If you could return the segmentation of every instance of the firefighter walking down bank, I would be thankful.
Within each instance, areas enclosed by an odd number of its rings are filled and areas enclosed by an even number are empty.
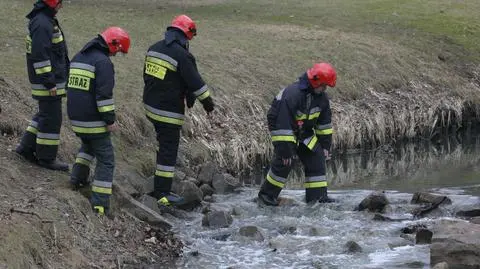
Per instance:
[[[189,41],[193,39],[197,32],[196,24],[192,19],[185,15],[175,17],[165,33],[164,39],[152,45],[148,50],[145,58],[144,73],[144,90],[143,99],[146,116],[153,124],[157,134],[158,148],[156,159],[156,168],[154,176],[154,191],[151,195],[155,197],[160,205],[179,205],[184,202],[183,198],[172,192],[171,188],[174,175],[180,137],[180,131],[185,119],[185,98],[188,108],[193,107],[195,100],[198,99],[207,113],[214,111],[214,104],[207,86],[198,72],[194,56],[189,51]]]
[[[327,86],[335,88],[336,80],[336,71],[329,63],[318,63],[308,70],[294,83],[282,90],[274,99],[267,115],[268,125],[274,147],[274,155],[266,179],[262,185],[258,195],[260,201],[267,205],[275,206],[279,204],[278,197],[287,180],[289,174],[292,168],[292,162],[297,154],[304,167],[305,177],[304,182],[306,203],[317,202],[334,202],[327,196],[327,185],[325,163],[325,158],[328,158],[331,146],[332,129],[330,103],[326,91]]]
[[[62,121],[62,97],[66,95],[65,86],[69,65],[68,52],[63,33],[56,18],[56,14],[62,6],[62,0],[39,0],[34,5],[34,9],[26,16],[29,20],[28,31],[26,38],[26,55],[28,76],[31,84],[32,96],[38,103],[38,111],[33,117],[17,148],[16,152],[28,160],[48,169],[65,171],[69,169],[68,164],[56,160],[60,138],[60,132]]]
[[[75,189],[91,184],[88,180],[91,162],[96,158],[96,165],[90,201],[94,210],[100,214],[107,214],[110,207],[110,197],[112,193],[112,186],[115,163],[114,156],[114,151],[109,134],[117,129],[113,94],[115,81],[114,67],[109,57],[120,53],[127,54],[130,46],[130,37],[126,31],[118,27],[110,27],[86,44],[72,60],[69,73],[67,109],[72,128],[76,135],[81,138],[82,144],[72,168],[71,183]]]

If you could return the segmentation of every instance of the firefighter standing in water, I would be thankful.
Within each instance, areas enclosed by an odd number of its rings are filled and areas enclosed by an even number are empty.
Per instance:
[[[68,171],[68,164],[56,160],[60,138],[60,132],[62,120],[62,104],[61,99],[66,95],[65,86],[69,64],[67,46],[62,31],[56,18],[56,14],[62,6],[62,0],[39,0],[34,6],[33,10],[26,16],[29,20],[28,29],[29,33],[26,38],[26,54],[28,75],[32,91],[32,97],[38,101],[38,111],[33,117],[17,148],[16,152],[30,161],[34,162],[43,167],[55,170]]]
[[[189,51],[189,42],[196,34],[196,24],[192,19],[185,15],[175,17],[165,33],[164,39],[152,45],[147,51],[144,68],[144,80],[145,84],[143,98],[144,106],[147,118],[152,122],[155,128],[159,145],[156,160],[156,170],[154,176],[154,191],[152,195],[157,199],[160,205],[178,205],[183,203],[183,198],[171,192],[182,124],[184,123],[185,99],[188,107],[192,107],[196,99],[200,101],[208,114],[214,110],[214,104],[207,86],[198,72],[194,56]]]
[[[71,177],[71,183],[75,189],[89,184],[88,180],[91,162],[96,158],[96,165],[90,201],[94,210],[100,214],[108,213],[110,206],[110,197],[112,193],[112,186],[115,163],[114,158],[114,151],[110,137],[110,133],[116,130],[114,101],[113,92],[115,81],[114,67],[109,56],[115,56],[118,52],[127,54],[130,46],[130,37],[126,31],[118,27],[110,27],[84,46],[75,56],[72,60],[69,71],[67,108],[73,131],[81,138],[82,144],[73,167]]]
[[[332,133],[331,114],[329,99],[325,92],[327,87],[335,87],[336,81],[336,71],[329,63],[318,63],[311,68],[294,83],[281,91],[274,99],[267,115],[269,129],[274,147],[274,155],[266,178],[258,194],[259,199],[266,205],[275,206],[279,204],[278,197],[286,182],[291,169],[294,156],[298,155],[305,169],[305,178],[304,183],[307,203],[316,202],[334,202],[327,195],[327,185],[325,163],[325,158],[329,157]]]

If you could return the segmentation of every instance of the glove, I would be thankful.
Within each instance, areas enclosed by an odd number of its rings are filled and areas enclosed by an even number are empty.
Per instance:
[[[208,97],[207,98],[203,100],[202,104],[205,111],[208,113],[212,112],[214,110],[214,106],[215,106],[213,101],[212,98]]]
[[[196,99],[194,95],[192,94],[187,94],[186,97],[186,103],[188,108],[192,108],[194,105]]]

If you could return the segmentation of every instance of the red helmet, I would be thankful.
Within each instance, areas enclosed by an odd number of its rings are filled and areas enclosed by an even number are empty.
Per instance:
[[[195,22],[189,17],[185,15],[179,15],[173,19],[170,27],[174,27],[179,29],[183,31],[189,40],[190,40],[196,35],[197,31]]]
[[[335,87],[337,75],[335,69],[328,63],[317,63],[311,68],[307,71],[307,75],[310,83],[313,88],[317,88],[320,86],[325,84],[331,87]]]
[[[63,1],[61,0],[43,0],[43,2],[51,8],[56,8],[58,5],[59,4]]]
[[[105,30],[105,31],[101,33],[101,35],[107,44],[109,48],[110,53],[113,54],[118,53],[116,52],[128,53],[128,52],[130,45],[130,38],[128,33],[123,29],[119,27],[110,27]]]

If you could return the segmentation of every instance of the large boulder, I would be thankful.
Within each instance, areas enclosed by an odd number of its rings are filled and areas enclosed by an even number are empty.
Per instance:
[[[221,194],[231,193],[232,192],[241,185],[239,180],[231,175],[227,173],[216,173],[213,178],[212,185],[216,193]]]
[[[456,216],[461,217],[465,217],[469,218],[478,217],[480,216],[480,207],[478,208],[471,209],[461,210],[456,213]]]
[[[433,229],[434,234],[432,240],[430,258],[430,264],[436,265],[437,263],[446,262],[450,269],[476,269],[480,268],[480,225],[470,223],[463,221],[441,220],[436,223]]]
[[[229,212],[223,211],[214,210],[214,211],[207,212],[204,216],[202,220],[202,226],[204,226],[214,228],[224,228],[228,227],[233,223],[233,219]]]
[[[413,204],[441,204],[439,203],[446,204],[450,204],[453,202],[448,197],[443,195],[439,195],[423,192],[417,192],[413,194],[411,202]]]
[[[185,204],[180,207],[182,208],[192,208],[197,206],[200,205],[203,198],[203,194],[199,187],[194,183],[190,181],[182,181],[178,182],[172,186],[172,191],[181,196],[185,199]]]
[[[384,192],[373,192],[364,199],[361,202],[355,209],[356,210],[360,211],[367,210],[371,212],[382,212],[386,209],[385,208],[389,203],[389,202]]]
[[[214,192],[213,188],[209,185],[208,184],[204,184],[200,186],[200,190],[201,189],[204,196],[204,197],[207,196],[212,196]]]

